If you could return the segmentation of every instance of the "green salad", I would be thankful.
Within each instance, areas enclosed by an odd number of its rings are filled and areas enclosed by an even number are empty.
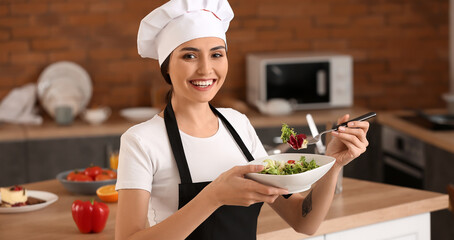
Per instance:
[[[288,175],[300,173],[317,168],[318,167],[319,167],[316,163],[314,159],[309,162],[306,162],[305,156],[302,156],[299,161],[295,160],[282,161],[278,161],[269,159],[264,160],[265,164],[266,163],[265,167],[260,173],[264,174],[281,175]]]

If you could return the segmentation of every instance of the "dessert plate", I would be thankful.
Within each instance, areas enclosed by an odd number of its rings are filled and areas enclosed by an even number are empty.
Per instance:
[[[148,107],[139,107],[135,108],[128,108],[120,110],[120,115],[128,120],[135,122],[140,122],[148,120],[152,118],[152,117],[160,112],[160,110],[156,108]]]
[[[41,199],[45,201],[46,202],[32,205],[21,206],[19,207],[0,207],[0,213],[17,213],[33,211],[44,208],[58,200],[58,196],[54,194],[49,192],[32,190],[27,190],[27,195],[32,197]],[[1,196],[0,194],[0,198],[1,200]]]
[[[92,94],[92,83],[89,74],[80,66],[74,62],[64,61],[60,61],[47,66],[40,75],[38,80],[37,87],[38,97],[45,110],[53,117],[55,108],[56,106],[64,104],[69,105],[73,108],[73,114],[76,116],[85,109],[91,98]]]

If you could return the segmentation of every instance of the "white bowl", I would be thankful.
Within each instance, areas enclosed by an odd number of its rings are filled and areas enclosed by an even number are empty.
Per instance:
[[[123,109],[120,111],[120,115],[125,118],[131,121],[138,122],[140,122],[148,120],[152,118],[155,114],[159,113],[160,110],[156,108],[146,107],[139,107],[135,108],[131,108]]]
[[[269,159],[278,161],[299,160],[301,156],[305,156],[307,163],[314,159],[316,163],[319,167],[302,173],[290,175],[276,175],[256,173],[250,173],[246,174],[247,177],[263,184],[281,188],[287,189],[289,193],[296,193],[306,191],[310,189],[312,184],[319,180],[323,175],[325,175],[335,162],[335,158],[329,156],[313,154],[284,153],[265,157],[251,161],[249,164],[254,164],[258,165],[261,164],[265,165],[264,160]]]

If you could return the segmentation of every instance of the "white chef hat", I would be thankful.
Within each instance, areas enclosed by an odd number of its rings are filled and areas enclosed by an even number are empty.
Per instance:
[[[145,17],[141,21],[138,33],[138,52],[141,56],[160,60],[158,61],[160,66],[174,49],[183,43],[193,39],[204,37],[217,37],[223,39],[226,44],[226,38],[225,34],[233,17],[233,12],[227,0],[172,0],[159,7],[154,10]]]

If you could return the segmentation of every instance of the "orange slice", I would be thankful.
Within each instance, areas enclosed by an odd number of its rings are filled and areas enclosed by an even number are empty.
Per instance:
[[[97,195],[102,201],[107,202],[117,202],[118,200],[118,193],[115,189],[115,185],[114,184],[112,185],[106,185],[98,188],[96,192]]]

